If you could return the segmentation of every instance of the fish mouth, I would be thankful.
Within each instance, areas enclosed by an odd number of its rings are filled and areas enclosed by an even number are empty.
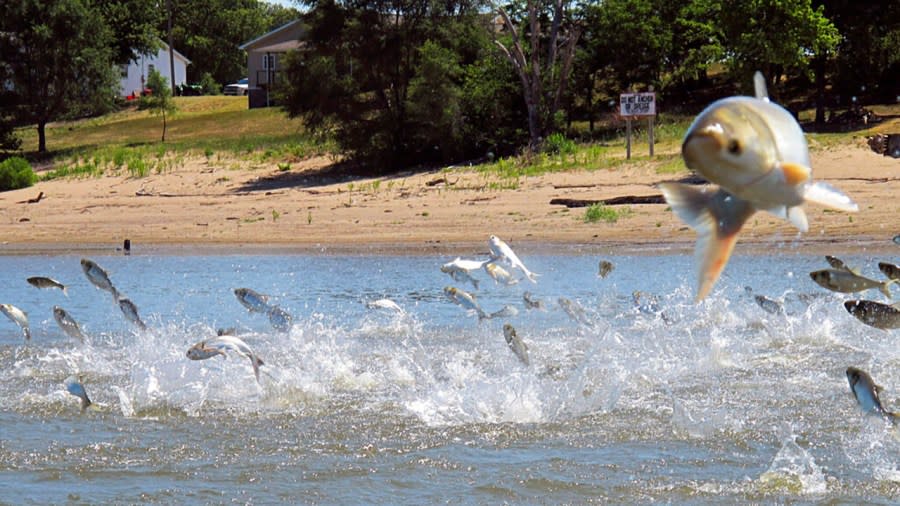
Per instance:
[[[726,145],[724,130],[720,124],[715,123],[702,128],[695,129],[688,133],[682,144],[682,154],[687,166],[693,168],[694,165],[702,163],[703,160],[720,152]]]

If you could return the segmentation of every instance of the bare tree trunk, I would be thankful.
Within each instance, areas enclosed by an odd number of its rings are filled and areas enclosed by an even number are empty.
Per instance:
[[[566,89],[577,42],[580,35],[580,28],[574,27],[567,33],[562,29],[565,15],[564,0],[554,0],[554,11],[547,42],[546,61],[541,61],[542,52],[540,45],[542,33],[539,18],[539,0],[527,0],[530,53],[530,61],[526,59],[521,43],[519,33],[503,8],[498,9],[504,25],[512,36],[512,45],[509,49],[501,42],[495,39],[495,43],[514,67],[522,83],[523,95],[526,104],[530,139],[529,150],[539,151],[546,135],[552,131],[556,113],[560,108]],[[546,85],[550,87],[546,92],[543,74],[545,70],[551,79]],[[562,61],[558,63],[561,53]]]
[[[37,127],[39,144],[38,149],[38,153],[44,153],[47,151],[46,146],[46,120],[39,120]]]

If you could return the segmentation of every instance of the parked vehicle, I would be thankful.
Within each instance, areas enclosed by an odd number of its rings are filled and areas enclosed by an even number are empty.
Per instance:
[[[249,78],[242,78],[235,83],[226,85],[223,91],[224,95],[230,95],[235,96],[248,95],[249,91]]]

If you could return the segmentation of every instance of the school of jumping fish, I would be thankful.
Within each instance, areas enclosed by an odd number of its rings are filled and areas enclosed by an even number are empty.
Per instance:
[[[667,182],[658,185],[674,213],[698,233],[695,254],[699,264],[697,302],[708,296],[728,262],[742,227],[756,211],[766,211],[789,221],[803,233],[810,227],[802,206],[809,202],[846,212],[858,212],[858,206],[845,194],[825,183],[813,180],[806,140],[800,126],[789,112],[769,100],[763,76],[758,71],[754,77],[755,97],[737,96],[717,100],[704,109],[689,127],[681,147],[686,166],[716,186],[697,186]],[[493,234],[488,241],[489,257],[481,260],[466,260],[458,257],[440,267],[453,281],[479,289],[478,271],[482,271],[498,285],[511,286],[524,279],[537,284],[539,275],[530,271],[511,247]],[[834,256],[825,257],[830,268],[810,272],[810,278],[821,287],[839,293],[856,293],[874,289],[891,299],[891,286],[900,283],[900,266],[882,261],[877,267],[888,278],[884,281],[867,277]],[[198,341],[185,352],[186,359],[200,361],[234,354],[249,360],[256,380],[260,383],[260,367],[266,365],[249,344],[233,334],[233,329],[219,329],[217,335]],[[878,395],[882,390],[866,372],[852,366],[845,370],[851,392],[862,410],[896,425],[900,415],[885,409]],[[881,330],[900,329],[900,305],[862,299],[844,301],[845,309],[860,322]],[[85,277],[99,289],[109,292],[125,318],[141,330],[147,329],[135,304],[116,289],[105,270],[90,259],[80,260]],[[249,311],[266,314],[273,328],[284,333],[291,329],[293,318],[287,311],[269,302],[269,297],[246,287],[233,290],[238,302]],[[514,317],[519,310],[510,304],[494,312],[484,311],[475,294],[455,286],[444,287],[446,298],[480,320]],[[510,323],[503,324],[503,336],[511,351],[525,367],[529,367],[528,344]],[[75,319],[60,306],[52,306],[55,321],[67,336],[84,342],[86,336]],[[588,327],[593,324],[584,307],[566,297],[559,297],[556,305],[576,323]],[[80,399],[82,412],[94,406],[77,371],[63,382],[67,391]],[[2,303],[0,311],[22,329],[26,341],[31,339],[27,314],[12,304]],[[654,295],[634,291],[634,306],[641,312],[659,314],[668,322]],[[754,300],[767,314],[785,315],[783,302],[755,293]],[[60,289],[68,296],[65,284],[51,278],[34,276],[25,281],[39,289]],[[389,298],[366,302],[367,308],[405,313],[404,309]],[[525,310],[546,310],[551,306],[526,291],[522,296]],[[606,259],[598,263],[598,278],[610,276],[615,266]],[[900,246],[900,234],[892,240]]]

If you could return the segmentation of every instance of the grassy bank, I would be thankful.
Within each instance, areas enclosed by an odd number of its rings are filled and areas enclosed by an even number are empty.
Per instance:
[[[76,121],[52,123],[47,130],[49,156],[40,158],[41,177],[45,179],[60,177],[95,177],[107,173],[126,173],[134,177],[164,172],[183,163],[185,159],[199,157],[223,165],[271,164],[287,170],[293,162],[319,154],[337,153],[333,144],[314,139],[304,128],[300,120],[291,120],[278,108],[247,109],[247,97],[212,96],[208,97],[175,97],[178,113],[169,120],[165,143],[160,142],[163,119],[132,107],[100,117]],[[555,135],[547,140],[548,152],[489,160],[472,168],[483,174],[490,188],[499,190],[517,187],[520,178],[551,172],[579,169],[595,170],[599,169],[614,170],[622,165],[643,164],[661,174],[675,174],[686,170],[680,156],[680,143],[692,117],[660,114],[655,124],[654,158],[649,156],[647,120],[634,121],[631,160],[626,159],[624,122],[610,115],[597,122],[594,131],[589,131],[586,123],[573,123],[567,136]],[[863,137],[877,133],[900,132],[900,104],[870,107],[883,121],[850,131],[809,134],[811,149],[826,149],[831,146],[862,142]],[[26,156],[36,160],[37,135],[35,127],[19,130]],[[809,122],[814,111],[802,111],[799,120]]]

